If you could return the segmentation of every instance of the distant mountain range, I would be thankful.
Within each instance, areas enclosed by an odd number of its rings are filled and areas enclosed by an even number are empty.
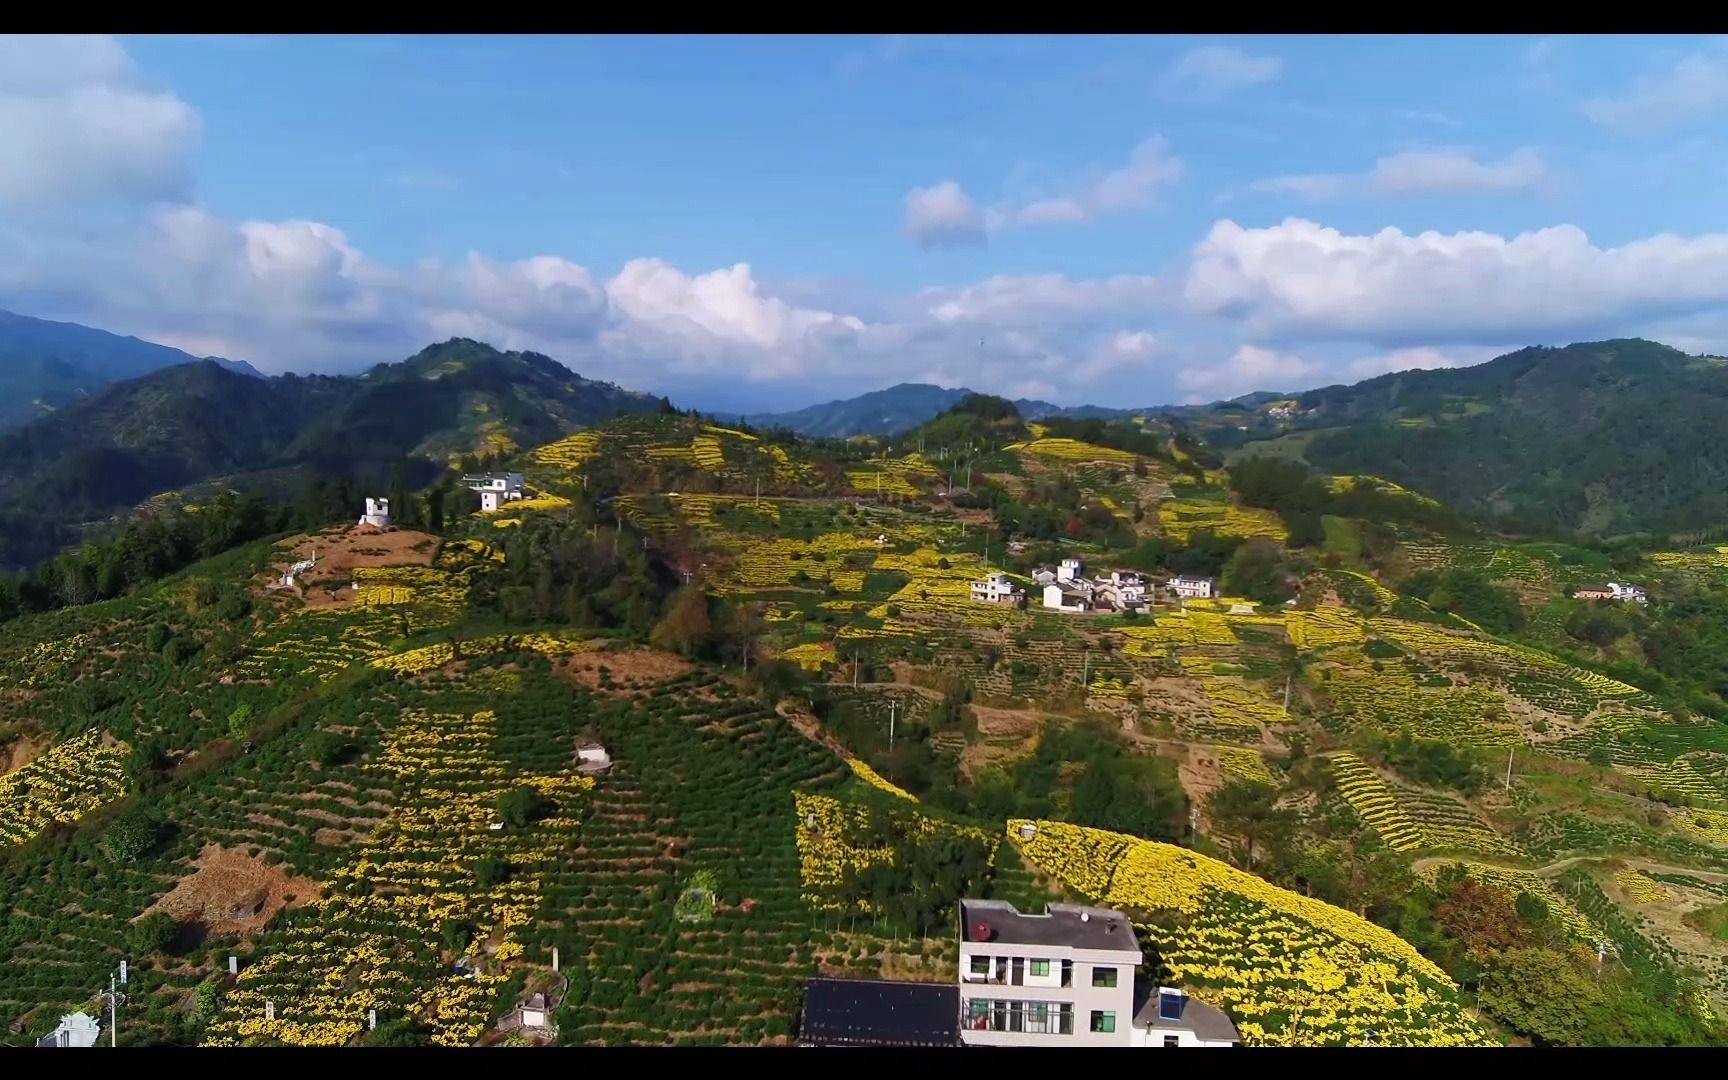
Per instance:
[[[1527,530],[1575,530],[1594,534],[1685,529],[1728,522],[1728,360],[1692,356],[1656,342],[1630,339],[1522,349],[1473,367],[1387,374],[1350,386],[1334,386],[1297,394],[1297,413],[1277,432],[1260,416],[1249,424],[1248,441],[1233,428],[1216,432],[1214,442],[1242,441],[1237,454],[1267,450],[1303,459],[1328,473],[1374,473],[1472,512]]]
[[[787,412],[748,414],[741,418],[758,427],[783,427],[805,436],[843,438],[859,435],[887,435],[909,430],[936,416],[974,391],[964,388],[951,389],[929,384],[903,383],[884,389]],[[1080,417],[1126,415],[1137,410],[1107,408],[1089,405],[1066,407],[1035,399],[1018,399],[1013,402],[1023,417],[1034,419],[1057,415]]]
[[[54,322],[0,310],[0,428],[11,427],[61,409],[117,381],[133,378],[164,368],[194,362],[200,359],[175,348],[72,323]],[[248,363],[215,357],[205,358],[233,372],[258,377],[259,373]]]
[[[549,357],[529,352],[504,352],[468,339],[455,339],[432,346],[402,363],[377,366],[362,376],[247,376],[214,361],[184,363],[107,385],[21,427],[0,433],[0,565],[21,565],[39,559],[76,537],[79,523],[105,519],[161,492],[212,480],[243,490],[267,486],[274,491],[310,472],[353,476],[358,482],[384,484],[394,463],[408,462],[411,482],[425,482],[458,454],[504,453],[550,441],[619,413],[654,409],[660,399],[580,377]]]

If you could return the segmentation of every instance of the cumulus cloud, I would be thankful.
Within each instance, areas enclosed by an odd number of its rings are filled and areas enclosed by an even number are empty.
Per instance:
[[[1693,53],[1681,59],[1669,70],[1659,75],[1641,77],[1619,95],[1597,97],[1585,102],[1582,109],[1587,117],[1602,125],[1628,132],[1652,132],[1728,109],[1728,55]]]
[[[1214,97],[1274,81],[1283,71],[1283,60],[1269,56],[1253,56],[1235,46],[1203,46],[1183,52],[1164,74],[1160,85],[1165,93],[1174,96]]]
[[[1441,349],[1430,346],[1420,346],[1396,349],[1359,358],[1344,365],[1341,372],[1357,380],[1408,370],[1426,370],[1470,366],[1516,350],[1516,346],[1500,346],[1470,349]]]
[[[1099,315],[1142,311],[1159,306],[1167,290],[1157,277],[1142,275],[1120,275],[1102,279],[1078,280],[1055,274],[1038,275],[998,275],[967,286],[922,289],[917,298],[923,313],[941,325],[980,324],[1003,326],[1062,323]]]
[[[920,248],[975,246],[985,242],[984,218],[971,199],[956,181],[946,180],[930,187],[913,189],[905,198],[905,232]]]
[[[1251,344],[1241,346],[1227,359],[1217,363],[1183,367],[1177,372],[1176,381],[1190,403],[1227,399],[1258,390],[1281,391],[1306,388],[1323,370],[1321,365],[1294,355]]]
[[[987,234],[1017,227],[1088,222],[1111,215],[1147,208],[1155,202],[1158,192],[1181,178],[1182,166],[1163,137],[1151,137],[1134,147],[1126,164],[1082,178],[1051,194],[998,202],[980,211],[971,196],[956,182],[947,180],[926,188],[914,188],[906,197],[906,234],[921,247],[974,245],[984,243]]]
[[[1611,248],[1596,247],[1576,225],[1561,225],[1507,237],[1486,232],[1408,234],[1391,227],[1371,235],[1350,235],[1301,218],[1264,228],[1245,228],[1230,220],[1218,221],[1194,250],[1185,285],[1185,300],[1195,312],[1242,321],[1255,339],[1360,340],[1386,344],[1569,340],[1643,320],[1728,305],[1728,234],[1683,237],[1665,234]]]
[[[0,36],[0,177],[0,205],[29,206],[97,197],[147,201],[179,197],[191,187],[187,156],[200,128],[195,110],[174,95],[138,86],[123,48],[111,37]]]
[[[1317,202],[1353,194],[1443,194],[1473,192],[1511,192],[1539,187],[1549,180],[1549,170],[1540,153],[1531,147],[1519,147],[1501,161],[1479,161],[1468,149],[1453,147],[1408,150],[1378,159],[1372,169],[1362,174],[1333,173],[1281,176],[1256,182],[1253,189],[1266,193],[1289,194]]]

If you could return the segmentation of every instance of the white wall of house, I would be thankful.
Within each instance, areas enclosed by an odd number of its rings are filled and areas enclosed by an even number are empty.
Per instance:
[[[962,1041],[969,1045],[1014,1046],[1131,1046],[1135,971],[1141,957],[1137,950],[1092,950],[1064,946],[961,941],[959,961]],[[992,1015],[1013,1015],[1012,1008],[997,1010],[998,1003],[1021,1003],[1022,1028],[1037,1011],[1028,1009],[1028,1004],[1047,1004],[1048,1032],[979,1029],[980,1003],[989,1003],[982,1013],[988,1023]],[[1071,1007],[1072,1033],[1057,1033],[1056,1018],[1063,1003]],[[1046,974],[1032,975],[1036,961],[1046,965]],[[1062,986],[1064,961],[1068,961],[1069,987]],[[1098,981],[1113,981],[1114,985],[1094,986],[1096,972]],[[1109,1027],[1109,1031],[1093,1031],[1095,1016],[1098,1027]],[[1013,961],[1020,960],[1018,975]]]
[[[1082,601],[1064,596],[1063,586],[1054,583],[1046,586],[1043,591],[1043,603],[1046,608],[1064,611],[1075,612],[1084,610],[1084,605]]]
[[[1081,560],[1073,558],[1066,558],[1059,563],[1056,574],[1056,580],[1060,582],[1067,582],[1072,581],[1081,576],[1083,572],[1083,564]]]

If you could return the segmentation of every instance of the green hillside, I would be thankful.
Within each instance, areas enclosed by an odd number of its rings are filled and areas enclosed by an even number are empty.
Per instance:
[[[1374,473],[1446,501],[1459,509],[1528,530],[1566,530],[1598,535],[1695,527],[1728,520],[1728,497],[1723,496],[1728,457],[1712,434],[1728,416],[1728,371],[1716,360],[1692,357],[1651,341],[1621,340],[1522,350],[1475,367],[1393,373],[1351,386],[1314,390],[1298,396],[1300,414],[1285,429],[1330,428],[1306,443],[1305,459],[1328,473]]]
[[[1589,546],[1476,531],[1421,490],[1372,474],[1309,475],[1298,466],[1236,461],[1158,423],[1027,420],[1006,402],[974,398],[900,440],[800,441],[665,410],[621,416],[507,457],[536,490],[498,512],[446,517],[439,532],[328,530],[246,544],[121,598],[0,622],[0,882],[14,903],[0,923],[0,1023],[21,1043],[88,999],[121,955],[134,970],[124,1043],[494,1043],[498,1019],[528,991],[551,992],[562,1043],[785,1043],[795,1035],[803,979],[813,974],[951,980],[953,903],[962,895],[1089,899],[1128,909],[1148,950],[1143,974],[1230,1010],[1249,1044],[1720,1044],[1728,950],[1717,938],[1728,880],[1728,730],[1707,654],[1728,601],[1728,556],[1701,535],[1692,547]],[[970,582],[998,569],[1029,589],[1035,567],[1067,556],[1105,570],[1221,575],[1224,596],[1086,616],[971,601]],[[1569,589],[1610,577],[1649,587],[1648,607],[1571,599]],[[595,778],[575,771],[577,744],[602,742],[615,765]],[[464,377],[460,357],[421,357],[415,379]],[[288,589],[269,587],[290,563],[318,558]]]

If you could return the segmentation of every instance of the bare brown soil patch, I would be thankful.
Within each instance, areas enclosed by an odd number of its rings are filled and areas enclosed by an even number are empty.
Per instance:
[[[4,775],[22,768],[36,758],[49,745],[47,738],[37,737],[20,737],[0,748],[0,775]]]
[[[612,684],[631,682],[652,682],[684,674],[692,669],[692,664],[672,654],[645,648],[631,648],[612,651],[579,653],[574,654],[560,664],[558,670],[578,683],[591,688],[600,688],[600,668],[607,668]]]
[[[317,897],[320,885],[312,879],[294,876],[240,850],[206,844],[194,864],[196,871],[180,879],[172,890],[159,899],[150,910],[161,910],[179,919],[201,921],[213,932],[247,932],[264,926],[281,908],[299,905]]]
[[[352,601],[354,592],[347,587],[347,580],[356,567],[430,565],[437,554],[439,539],[431,534],[407,529],[376,530],[368,526],[342,526],[292,538],[279,544],[273,552],[273,571],[254,580],[254,591],[261,594],[280,594],[283,590],[270,590],[265,588],[296,562],[316,557],[316,566],[296,582],[313,582],[330,579],[343,579],[342,587],[332,589],[321,586],[295,589],[309,608],[340,607]]]

